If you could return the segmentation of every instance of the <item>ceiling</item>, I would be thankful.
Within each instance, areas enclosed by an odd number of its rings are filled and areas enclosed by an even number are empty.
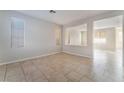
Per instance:
[[[110,10],[56,10],[56,13],[55,14],[51,14],[50,15],[49,10],[19,10],[16,12],[19,12],[30,16],[42,19],[48,21],[53,22],[57,24],[61,24],[62,25],[67,24],[74,21],[81,19],[83,19],[94,16],[105,13],[110,12]]]
[[[122,27],[122,23],[123,25],[122,20],[122,16],[116,16],[114,17],[108,18],[96,21],[94,24],[94,29],[101,29],[105,28],[118,27]]]

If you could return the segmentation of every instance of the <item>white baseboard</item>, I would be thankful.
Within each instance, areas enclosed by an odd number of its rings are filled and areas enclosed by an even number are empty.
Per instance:
[[[14,63],[20,62],[33,59],[39,58],[47,56],[52,55],[59,53],[61,53],[61,50],[60,52],[56,52],[45,54],[38,56],[25,58],[17,60],[6,62],[4,62],[0,63],[0,65],[4,65]]]
[[[65,53],[78,56],[84,57],[92,59],[92,57],[84,55],[81,55],[79,54],[66,51],[61,51],[64,53]]]

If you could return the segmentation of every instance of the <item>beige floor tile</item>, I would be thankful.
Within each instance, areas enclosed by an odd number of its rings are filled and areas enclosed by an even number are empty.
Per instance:
[[[54,72],[55,73],[51,73],[48,79],[50,82],[67,82],[68,80],[62,73]]]
[[[67,82],[69,80],[62,74],[56,74],[58,75],[54,76],[55,78],[55,82]]]
[[[47,79],[37,78],[37,79],[30,81],[33,82],[48,82],[48,80]]]
[[[14,64],[10,64],[6,66],[6,76],[10,76],[19,75],[23,74],[23,72],[21,68],[20,63],[12,63]]]
[[[0,68],[0,82],[4,81],[4,79],[6,71],[6,65],[1,65]]]
[[[20,62],[16,63],[7,64],[7,68],[10,68],[11,69],[20,67]]]
[[[43,74],[40,73],[42,72],[36,71],[32,72],[34,71],[31,72],[30,70],[30,72],[25,74],[26,78],[27,81],[31,81],[35,80],[40,79],[44,81],[44,80],[47,81],[47,80]]]
[[[19,75],[23,74],[23,72],[21,68],[12,68],[14,69],[7,68],[6,76],[8,76]]]
[[[66,76],[69,80],[79,82],[82,77],[82,75],[73,71],[66,75]]]
[[[44,66],[44,67],[39,66],[41,67],[38,67],[39,69],[45,76],[49,81],[53,78],[51,77],[54,76],[55,72],[54,70],[49,67],[45,66],[47,67]]]
[[[24,71],[25,76],[27,81],[33,81],[39,79],[43,81],[47,81],[47,80],[43,74],[38,70],[40,69],[37,69],[35,65],[32,63],[24,63],[23,62],[22,67]]]
[[[57,54],[48,56],[31,60],[29,60],[22,62],[10,64],[2,66],[0,66],[0,81],[4,81],[4,78],[6,82],[22,82],[26,81],[31,82],[80,82],[78,81],[83,82],[115,82],[124,81],[123,66],[122,68],[121,62],[116,61],[113,56],[114,55],[106,54],[101,55],[93,60],[83,57],[71,55],[64,53],[59,53]],[[108,55],[107,56],[107,57],[104,56]]]
[[[22,81],[20,82],[25,81],[25,77],[20,65],[20,63],[15,63],[7,65],[6,70],[7,68],[6,72],[5,81],[11,82],[15,82],[18,81],[16,82]]]
[[[95,81],[89,78],[84,76],[84,77],[81,78],[80,82],[93,82]]]
[[[14,75],[12,76],[6,76],[5,82],[26,82],[24,75]]]

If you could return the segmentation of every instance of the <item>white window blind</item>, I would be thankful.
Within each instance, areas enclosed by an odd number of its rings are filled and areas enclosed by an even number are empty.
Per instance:
[[[14,17],[12,17],[11,20],[11,47],[14,48],[19,48],[24,47],[24,21],[25,20]]]

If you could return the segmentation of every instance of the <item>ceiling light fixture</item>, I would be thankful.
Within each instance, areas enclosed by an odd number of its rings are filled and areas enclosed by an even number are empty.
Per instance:
[[[56,13],[56,11],[52,10],[48,11],[52,14]]]

